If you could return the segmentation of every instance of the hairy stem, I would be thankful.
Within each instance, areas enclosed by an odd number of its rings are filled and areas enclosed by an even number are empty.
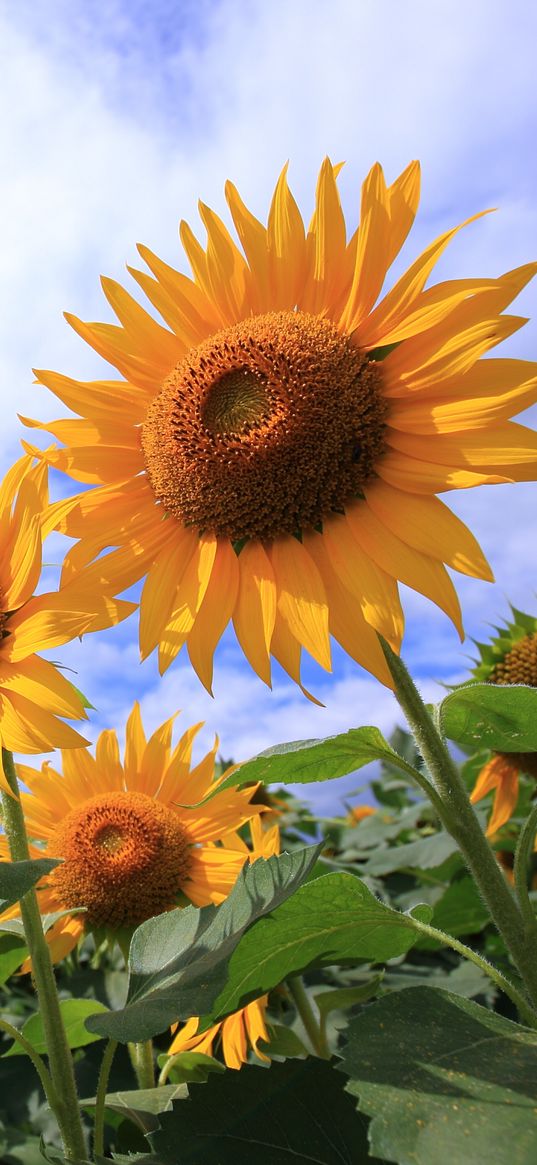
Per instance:
[[[405,665],[383,638],[379,636],[382,647],[395,684],[395,694],[412,731],[418,748],[428,767],[437,795],[434,803],[443,825],[455,840],[519,972],[533,1006],[537,1009],[537,936],[527,934],[522,911],[497,862],[493,852],[480,826],[457,768]]]
[[[53,1087],[52,1094],[47,1093],[47,1099],[58,1123],[67,1161],[78,1162],[86,1158],[86,1149],[76,1087],[73,1064],[63,1021],[49,949],[43,930],[36,892],[32,889],[19,901],[26,941],[31,961],[32,978],[36,989],[46,1042],[50,1076]],[[19,797],[18,782],[11,752],[2,749],[3,770],[14,796],[1,792],[5,831],[12,861],[30,860],[30,855],[24,817]]]
[[[131,1061],[136,1077],[139,1089],[149,1089],[155,1087],[155,1073],[152,1040],[138,1042],[132,1042],[128,1044],[128,1050]]]
[[[114,1055],[118,1045],[116,1040],[110,1039],[107,1043],[101,1064],[96,1095],[94,1119],[93,1148],[94,1156],[103,1156],[104,1152],[105,1103],[110,1072]]]
[[[315,1016],[301,977],[294,976],[287,979],[287,986],[292,997],[298,1013],[311,1043],[314,1052],[319,1058],[330,1059],[330,1054],[325,1037]]]

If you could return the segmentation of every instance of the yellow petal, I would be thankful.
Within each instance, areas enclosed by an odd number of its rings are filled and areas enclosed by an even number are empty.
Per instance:
[[[365,620],[389,642],[395,651],[399,652],[404,628],[404,620],[396,580],[376,564],[359,546],[344,516],[333,516],[324,524],[323,537],[326,541],[326,549],[332,566],[344,587],[357,599]]]
[[[438,465],[391,450],[380,458],[376,467],[379,477],[396,488],[413,493],[426,494],[442,492],[452,489],[468,488],[486,484],[502,484],[513,480],[512,476],[466,470],[454,465]]]
[[[204,686],[212,695],[213,658],[216,647],[233,614],[239,583],[239,569],[237,555],[228,539],[220,538],[217,542],[217,547],[209,583],[193,627],[188,636],[188,651],[191,663]]]
[[[146,740],[142,722],[139,702],[135,702],[126,724],[126,737],[124,759],[125,787],[129,789],[140,771],[142,759],[146,744]]]
[[[270,648],[276,615],[277,597],[274,573],[269,559],[261,543],[251,539],[246,543],[238,557],[239,575],[239,585],[233,617],[234,629],[243,652],[254,670],[266,684],[271,685]]]
[[[490,567],[473,535],[461,520],[453,514],[443,502],[436,497],[405,493],[392,487],[385,482],[378,480],[365,490],[367,504],[381,523],[410,546],[422,552],[440,560],[462,573],[489,581],[494,581]]]
[[[355,596],[344,585],[333,567],[324,536],[316,532],[303,535],[304,547],[315,562],[322,578],[328,600],[330,632],[348,654],[389,688],[394,686],[377,634],[363,616],[361,608]]]
[[[270,546],[269,552],[277,586],[279,612],[297,640],[325,670],[331,670],[331,661],[328,624],[328,609],[322,580],[314,563],[301,543],[292,536],[277,538]]]
[[[269,212],[267,237],[269,254],[269,275],[272,294],[272,310],[294,309],[299,297],[305,270],[305,241],[304,226],[300,212],[287,184],[287,164],[283,169],[278,180]]]
[[[341,318],[341,327],[347,332],[353,332],[371,309],[379,296],[385,277],[389,261],[389,198],[382,169],[379,164],[375,163],[363,184],[355,266],[352,284],[346,306]]]
[[[153,650],[159,641],[170,616],[173,604],[176,598],[178,582],[184,574],[188,564],[198,545],[197,535],[192,531],[177,526],[173,531],[173,537],[165,544],[148,571],[141,597],[140,606],[139,639],[141,658],[145,659]]]
[[[208,586],[216,553],[217,539],[212,535],[207,534],[199,538],[198,545],[188,563],[184,574],[179,585],[175,606],[163,632],[159,647],[159,669],[161,675],[167,670],[186,640],[193,625]]]
[[[384,570],[394,578],[429,598],[443,610],[453,622],[462,641],[464,637],[460,604],[451,580],[440,562],[412,548],[379,522],[370,508],[361,501],[347,507],[346,516],[349,527],[364,553],[369,556]]]

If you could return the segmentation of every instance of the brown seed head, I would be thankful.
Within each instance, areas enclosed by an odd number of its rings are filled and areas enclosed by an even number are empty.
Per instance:
[[[376,463],[384,448],[384,425],[387,407],[382,395],[380,367],[370,360],[328,320],[307,313],[283,311],[251,317],[210,337],[191,351],[172,372],[149,409],[143,429],[142,442],[148,476],[157,499],[184,524],[236,540],[247,538],[269,539],[317,526],[332,512],[341,511],[374,475]]]

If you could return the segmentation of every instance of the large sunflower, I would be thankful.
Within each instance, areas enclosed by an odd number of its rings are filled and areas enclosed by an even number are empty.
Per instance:
[[[359,227],[348,242],[336,181],[338,169],[326,159],[320,171],[313,217],[307,232],[283,171],[278,181],[265,227],[250,213],[232,184],[225,189],[241,248],[213,210],[199,204],[208,242],[204,249],[185,222],[180,235],[194,278],[176,271],[143,246],[139,250],[151,274],[131,268],[131,273],[167,326],[158,323],[119,284],[104,278],[103,289],[120,325],[86,323],[68,315],[72,327],[125,378],[84,383],[50,371],[37,372],[38,378],[84,419],[41,424],[65,445],[46,454],[50,463],[96,489],[79,494],[68,514],[61,505],[57,527],[80,541],[66,558],[64,580],[91,563],[107,547],[118,547],[88,568],[85,585],[117,593],[145,575],[140,614],[140,648],[144,658],[158,645],[162,673],[186,642],[193,667],[210,690],[215,647],[230,619],[246,658],[268,684],[272,654],[298,683],[302,648],[330,670],[330,633],[357,662],[391,685],[376,631],[398,651],[404,627],[397,581],[417,589],[446,611],[462,634],[459,602],[443,563],[472,576],[491,580],[491,571],[472,534],[434,494],[445,490],[536,477],[537,435],[507,419],[536,400],[537,364],[481,357],[526,321],[501,314],[537,269],[533,263],[496,278],[452,280],[424,288],[435,264],[460,226],[445,232],[419,256],[379,302],[384,281],[412,226],[419,200],[419,166],[414,162],[388,187],[377,163],[363,184]]]
[[[11,467],[0,485],[0,745],[7,750],[33,754],[59,747],[76,749],[87,742],[77,731],[57,718],[84,719],[86,715],[80,694],[52,664],[36,655],[37,651],[59,646],[88,630],[107,626],[133,611],[133,604],[113,601],[98,595],[92,598],[74,583],[60,592],[33,593],[41,574],[44,515],[48,507],[46,463],[34,465],[31,457],[25,456]],[[0,751],[0,787],[12,793],[4,774]]]
[[[238,1070],[248,1060],[249,1048],[253,1050],[257,1057],[263,1060],[269,1059],[259,1046],[260,1042],[269,1042],[270,1036],[265,1020],[265,1016],[269,995],[263,995],[203,1031],[199,1031],[200,1023],[199,1017],[192,1017],[175,1031],[174,1038],[168,1050],[170,1057],[191,1050],[211,1056],[216,1048],[220,1048],[226,1066]],[[251,818],[250,825],[252,844],[250,849],[237,834],[230,834],[224,840],[226,845],[240,854],[243,861],[247,860],[253,863],[261,858],[265,860],[280,852],[279,828],[276,824],[264,830],[259,818]]]
[[[198,906],[221,902],[230,893],[246,857],[236,845],[224,847],[220,842],[261,810],[249,802],[256,788],[222,790],[205,805],[199,805],[215,787],[215,758],[218,743],[194,768],[190,768],[193,743],[201,724],[188,728],[174,748],[171,742],[174,716],[164,723],[146,740],[137,702],[127,721],[125,754],[122,762],[116,732],[104,730],[96,742],[95,757],[86,748],[62,752],[62,774],[45,762],[40,771],[18,764],[18,777],[29,791],[20,794],[33,857],[51,856],[64,860],[36,886],[42,914],[64,913],[46,933],[53,959],[58,961],[73,949],[86,930],[120,938],[149,917],[188,901]],[[7,842],[0,836],[0,858],[7,858]],[[4,918],[18,917],[18,905],[5,913]]]

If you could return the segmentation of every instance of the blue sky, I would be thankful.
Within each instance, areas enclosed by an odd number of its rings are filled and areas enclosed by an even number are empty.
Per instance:
[[[361,180],[374,161],[380,159],[390,180],[415,156],[423,162],[423,197],[418,221],[404,253],[407,262],[439,232],[488,205],[500,208],[459,236],[438,267],[437,278],[495,274],[534,258],[537,247],[535,124],[534,50],[537,16],[526,0],[434,0],[270,0],[195,0],[155,3],[91,0],[5,0],[0,5],[0,43],[2,47],[0,150],[3,236],[0,284],[0,467],[3,473],[16,456],[22,431],[16,412],[40,417],[61,415],[52,395],[32,384],[31,366],[58,368],[77,377],[103,376],[105,367],[70,331],[60,315],[65,308],[92,320],[109,318],[97,277],[102,273],[127,281],[124,265],[134,260],[136,241],[144,241],[170,262],[182,265],[176,226],[182,216],[196,225],[198,196],[224,214],[223,185],[231,177],[252,209],[265,219],[276,175],[289,157],[291,185],[307,218],[311,208],[316,174],[324,154],[347,161],[340,183],[349,223],[356,222]],[[229,635],[217,655],[215,701],[208,697],[182,657],[161,682],[153,659],[139,665],[135,619],[121,627],[56,652],[97,707],[87,735],[113,725],[121,732],[133,699],[140,698],[148,728],[181,707],[184,724],[206,719],[205,744],[217,730],[224,755],[241,758],[280,740],[328,734],[356,724],[378,722],[387,732],[398,716],[392,696],[337,652],[333,677],[306,664],[305,678],[326,705],[323,710],[307,703],[280,673],[270,693],[248,669]],[[507,602],[536,611],[535,485],[460,491],[446,500],[474,530],[495,569],[496,586],[456,577],[468,635],[480,638],[507,613]],[[461,646],[446,617],[416,594],[406,592],[407,631],[404,652],[428,697],[439,691],[436,681],[463,677],[471,643]],[[503,353],[535,358],[537,326],[533,321],[504,347]],[[517,311],[536,317],[536,292],[530,286],[518,300]],[[320,805],[334,802],[335,789],[317,790]],[[58,538],[46,554],[50,561],[62,553]]]

